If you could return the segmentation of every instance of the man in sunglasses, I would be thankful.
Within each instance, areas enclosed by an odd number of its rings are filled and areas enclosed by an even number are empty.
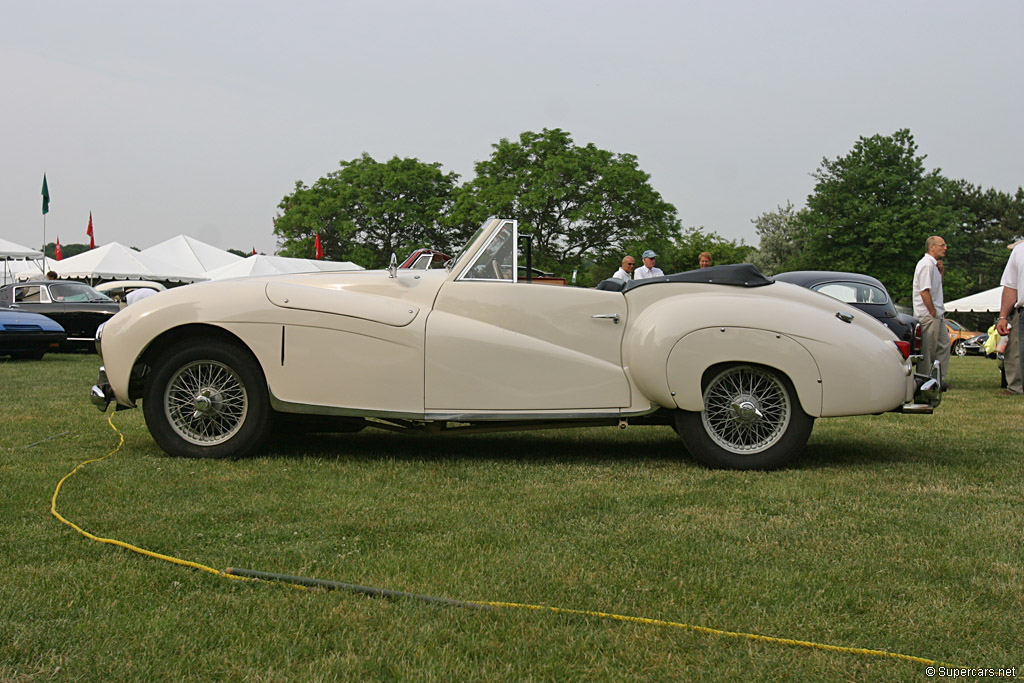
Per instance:
[[[623,258],[621,266],[618,270],[612,277],[615,279],[619,279],[627,282],[633,280],[633,273],[635,266],[635,261],[633,257],[628,255]]]

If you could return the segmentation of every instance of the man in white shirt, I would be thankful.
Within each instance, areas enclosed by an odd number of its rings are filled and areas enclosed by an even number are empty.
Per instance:
[[[156,291],[151,288],[141,287],[132,290],[125,296],[126,305],[129,305],[156,293]]]
[[[664,276],[664,272],[655,266],[657,255],[653,250],[645,250],[642,255],[644,265],[635,270],[634,279],[638,280]]]
[[[1019,395],[1024,394],[1022,379],[1024,375],[1024,337],[1021,333],[1021,328],[1024,323],[1024,267],[1024,242],[1014,247],[1003,273],[1000,283],[1003,287],[1001,302],[1000,317],[995,328],[1000,335],[1009,336],[1004,354],[1004,367],[1008,389],[1003,393]]]
[[[628,255],[623,258],[621,266],[612,277],[627,282],[631,281],[634,278],[632,274],[635,266],[635,261],[633,257]]]
[[[938,236],[931,236],[926,241],[926,252],[916,265],[913,281],[913,304],[914,314],[921,323],[922,345],[921,351],[923,358],[917,370],[924,374],[930,374],[933,363],[937,359],[940,363],[940,381],[944,391],[947,387],[946,377],[950,355],[950,343],[949,334],[944,321],[944,303],[942,283],[942,275],[938,268],[937,261],[945,257],[947,246],[944,239]]]

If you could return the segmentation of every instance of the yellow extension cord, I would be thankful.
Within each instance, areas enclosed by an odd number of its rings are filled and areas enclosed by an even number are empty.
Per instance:
[[[767,643],[800,647],[840,653],[895,659],[932,666],[941,666],[949,668],[961,668],[934,660],[898,653],[872,649],[847,647],[793,639],[730,631],[669,621],[594,611],[538,605],[491,601],[467,601],[471,604],[499,608],[512,608],[593,617],[631,623],[682,629],[700,633]],[[59,481],[51,498],[51,514],[59,520],[90,540],[115,546],[156,559],[207,572],[224,578],[244,581],[265,582],[264,580],[235,575],[198,563],[154,552],[117,540],[96,536],[63,517],[57,510],[57,499],[63,484],[85,466],[101,461],[118,453],[125,444],[124,434],[113,424],[111,415],[108,419],[108,424],[120,437],[119,446],[105,456],[83,462]],[[271,581],[303,590],[308,587],[295,584]]]

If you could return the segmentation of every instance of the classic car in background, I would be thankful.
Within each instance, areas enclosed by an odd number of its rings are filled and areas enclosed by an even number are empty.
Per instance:
[[[0,308],[0,356],[9,356],[14,359],[41,359],[49,351],[57,350],[66,340],[65,330],[57,323],[44,315],[17,310]]]
[[[773,276],[775,280],[787,282],[811,289],[851,305],[867,313],[892,330],[898,338],[911,344],[911,354],[919,354],[921,346],[921,331],[919,322],[915,317],[898,311],[886,288],[878,279],[864,274],[832,271],[792,271]]]
[[[119,304],[86,284],[72,281],[46,280],[12,284],[0,288],[0,306],[42,314],[54,320],[63,327],[68,337],[62,348],[76,348],[93,349],[96,329],[120,310]]]
[[[415,251],[405,260],[398,267],[402,269],[410,269],[425,270],[433,268],[443,268],[453,257],[438,251],[430,249],[423,248]]]
[[[147,289],[153,292],[157,292],[166,290],[165,286],[158,282],[142,280],[122,280],[106,282],[98,285],[94,288],[99,292],[109,297],[120,304],[122,308],[127,304],[126,297],[132,292],[143,289]]]
[[[958,356],[977,355],[986,355],[985,348],[989,335],[986,333],[981,333],[962,342],[958,346],[954,345],[953,349]]]
[[[102,411],[112,402],[125,409],[141,402],[147,425],[157,444],[172,456],[237,457],[258,449],[283,413],[347,418],[347,432],[366,426],[425,433],[607,425],[671,425],[695,459],[712,467],[767,469],[785,465],[803,449],[816,418],[897,412],[930,413],[941,398],[936,378],[913,374],[909,344],[856,308],[797,286],[766,279],[751,265],[724,266],[594,289],[540,286],[520,280],[517,222],[490,218],[446,269],[398,269],[396,258],[389,270],[254,277],[179,287],[127,307],[104,326],[97,344],[105,365],[89,396]]]
[[[943,318],[949,334],[952,353],[959,356],[967,355],[968,349],[964,348],[964,344],[983,333],[976,331],[970,331],[954,320],[947,318]]]

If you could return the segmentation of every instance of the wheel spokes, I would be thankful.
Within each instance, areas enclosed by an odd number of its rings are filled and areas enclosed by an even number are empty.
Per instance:
[[[195,361],[181,368],[169,381],[165,395],[165,409],[171,425],[181,437],[194,444],[211,445],[226,440],[236,433],[244,422],[248,407],[247,396],[243,382],[234,370],[224,364],[213,361]]]
[[[702,418],[710,436],[718,445],[734,453],[756,453],[771,447],[782,437],[789,422],[790,410],[789,397],[779,379],[765,371],[748,367],[736,367],[725,371],[716,377],[705,391],[705,408]]]

